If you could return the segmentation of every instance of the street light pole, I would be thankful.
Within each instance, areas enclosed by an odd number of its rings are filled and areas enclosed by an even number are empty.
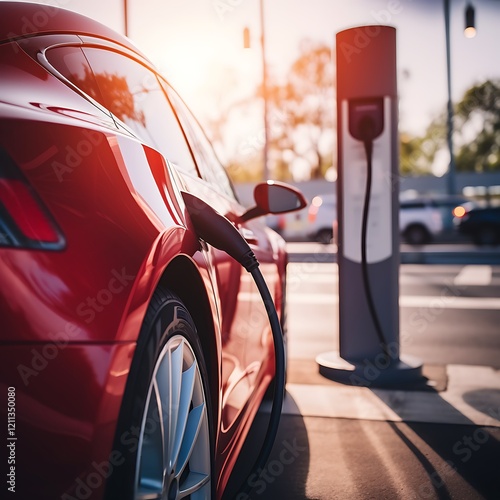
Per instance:
[[[264,111],[264,135],[263,158],[263,180],[266,181],[269,175],[268,162],[269,140],[268,108],[267,81],[268,77],[267,74],[266,53],[265,32],[263,0],[260,0],[260,13],[261,35],[262,63],[262,87]]]
[[[123,0],[124,18],[124,33],[128,38],[128,5],[127,0]]]
[[[453,109],[451,87],[451,68],[450,45],[450,0],[444,0],[445,35],[446,39],[446,51],[447,73],[447,90],[448,94],[447,109],[447,143],[450,157],[449,166],[447,177],[447,191],[449,195],[455,194],[456,185],[455,184],[455,159],[453,149]]]

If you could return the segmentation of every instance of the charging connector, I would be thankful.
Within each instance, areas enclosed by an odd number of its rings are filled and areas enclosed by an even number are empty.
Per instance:
[[[255,475],[259,476],[269,457],[278,431],[285,390],[285,378],[286,362],[281,325],[275,308],[273,299],[259,268],[259,263],[252,250],[236,228],[229,220],[203,201],[190,193],[183,192],[182,195],[190,218],[197,236],[213,246],[227,253],[241,264],[252,276],[264,303],[272,331],[275,357],[275,379],[272,408],[268,426],[261,449],[248,477]],[[255,485],[247,479],[241,488],[240,494],[247,496]]]
[[[382,134],[384,127],[384,103],[383,98],[373,98],[369,99],[361,99],[349,101],[349,132],[352,137],[363,142],[370,140],[372,141]]]

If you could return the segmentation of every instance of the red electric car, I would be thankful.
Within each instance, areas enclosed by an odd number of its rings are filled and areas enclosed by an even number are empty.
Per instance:
[[[282,319],[286,257],[283,240],[253,216],[270,211],[268,200],[285,193],[287,202],[274,212],[302,208],[304,199],[285,185],[269,183],[259,185],[258,210],[247,211],[238,203],[229,180],[196,121],[173,89],[129,40],[88,18],[52,6],[0,1],[0,383],[2,387],[7,483],[2,487],[24,499],[86,499],[221,498],[257,410],[274,375],[272,336],[265,308],[249,275],[235,260],[196,236],[181,194],[188,191],[231,219],[255,253]]]

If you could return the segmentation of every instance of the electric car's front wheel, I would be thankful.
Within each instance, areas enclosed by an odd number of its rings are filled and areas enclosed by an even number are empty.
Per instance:
[[[186,308],[176,296],[165,290],[160,290],[155,293],[143,327],[127,385],[116,441],[126,458],[125,466],[116,468],[117,476],[111,479],[107,494],[108,498],[131,498],[135,500],[189,498],[193,500],[211,499],[215,481],[213,477],[213,440],[211,430],[211,413],[208,380],[203,355],[195,326]]]
[[[207,404],[200,365],[200,356],[196,356],[192,345],[185,335],[181,333],[171,335],[164,346],[157,360],[149,387],[140,430],[135,483],[135,499],[161,498],[176,499],[190,495],[192,499],[197,498],[209,498],[211,474],[211,456]]]

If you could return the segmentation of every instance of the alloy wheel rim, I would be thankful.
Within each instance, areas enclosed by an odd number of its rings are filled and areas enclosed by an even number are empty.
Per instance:
[[[193,350],[186,338],[180,335],[175,335],[167,341],[157,360],[149,388],[139,436],[135,484],[135,500],[159,499],[174,500],[185,498],[197,500],[210,498],[211,463],[210,440],[207,412],[207,403],[200,368]]]

